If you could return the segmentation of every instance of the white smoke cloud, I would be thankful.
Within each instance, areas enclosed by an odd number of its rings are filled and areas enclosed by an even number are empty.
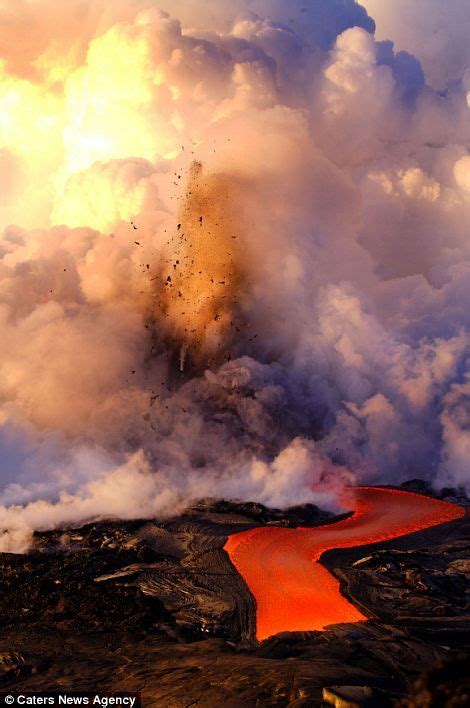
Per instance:
[[[437,89],[443,89],[450,83],[461,80],[464,71],[470,64],[470,49],[468,38],[470,31],[470,12],[466,0],[448,0],[444,3],[440,0],[395,0],[391,3],[380,0],[363,0],[362,4],[376,21],[376,35],[378,40],[393,40],[396,50],[411,53],[421,62],[429,85]]]
[[[57,4],[38,0],[3,3],[0,13],[0,39],[13,24],[18,41],[6,52],[0,75],[1,135],[0,157],[2,238],[0,250],[0,414],[3,457],[0,481],[0,522],[3,550],[25,550],[33,530],[78,523],[102,516],[133,518],[175,513],[196,497],[211,496],[251,499],[279,507],[310,501],[335,506],[335,491],[353,479],[397,483],[413,475],[470,489],[467,423],[470,265],[467,227],[470,214],[467,83],[454,81],[445,95],[426,85],[418,60],[373,37],[374,22],[356,2],[263,0],[204,3],[195,0]],[[425,76],[447,56],[449,73],[458,64],[451,40],[426,53]],[[215,269],[207,289],[195,267]],[[195,159],[204,165],[200,177],[187,178]],[[409,35],[422,59],[419,29]],[[397,35],[397,47],[413,50]],[[200,234],[212,239],[208,251]]]
[[[162,517],[174,515],[184,510],[189,500],[214,496],[214,492],[228,498],[254,498],[272,507],[302,504],[312,485],[322,483],[322,488],[315,497],[320,502],[335,509],[337,486],[328,464],[316,451],[314,442],[296,438],[269,463],[254,459],[240,463],[236,469],[229,467],[220,471],[213,469],[201,475],[193,470],[153,468],[142,450],[133,454],[124,462],[110,470],[108,460],[97,454],[93,455],[88,451],[78,451],[69,468],[61,467],[58,479],[48,479],[47,496],[55,486],[58,498],[53,502],[40,497],[23,505],[0,506],[4,531],[0,536],[0,552],[23,552],[31,546],[33,531],[70,525],[103,517],[124,519]],[[5,501],[22,495],[23,489],[14,484],[6,487],[2,496]],[[67,480],[73,491],[72,495],[67,489]],[[343,471],[344,483],[349,476]],[[73,475],[73,484],[66,478]]]

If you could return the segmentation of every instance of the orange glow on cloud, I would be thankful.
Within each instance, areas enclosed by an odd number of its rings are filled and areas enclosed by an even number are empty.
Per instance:
[[[116,192],[109,189],[105,179],[86,186],[92,189],[100,203],[99,213],[91,219],[86,207],[82,210],[77,178],[97,163],[130,158],[153,161],[174,159],[181,151],[181,131],[184,125],[176,106],[179,90],[166,75],[167,70],[157,53],[161,49],[152,34],[165,19],[149,11],[140,13],[134,23],[120,22],[90,40],[85,52],[58,50],[52,42],[36,59],[27,76],[17,76],[4,62],[0,64],[0,142],[19,164],[23,181],[21,203],[11,204],[5,220],[20,223],[26,228],[59,224],[70,226],[90,226],[98,230],[110,228],[116,215],[125,221],[137,215],[145,202],[145,191],[142,186]],[[70,192],[77,194],[75,200],[70,199]]]

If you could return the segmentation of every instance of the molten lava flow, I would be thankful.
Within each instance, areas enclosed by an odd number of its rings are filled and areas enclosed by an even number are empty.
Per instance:
[[[466,511],[458,506],[416,494],[389,489],[360,487],[355,490],[355,511],[352,516],[337,523],[321,527],[290,529],[275,527],[263,527],[232,535],[224,546],[233,563],[245,580],[257,602],[257,639],[262,640],[279,632],[321,630],[332,624],[361,621],[367,618],[340,594],[339,583],[318,561],[323,553],[330,549],[357,546],[384,541],[462,517]]]

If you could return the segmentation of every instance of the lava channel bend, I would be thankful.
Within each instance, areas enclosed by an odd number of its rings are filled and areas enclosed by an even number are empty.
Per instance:
[[[392,489],[369,487],[354,488],[355,509],[353,515],[336,523],[310,528],[261,527],[231,535],[224,546],[232,562],[247,584],[257,603],[256,634],[258,641],[281,632],[322,630],[333,624],[363,621],[368,619],[340,593],[339,581],[323,566],[318,562],[322,554],[329,549],[358,546],[385,541],[465,516],[465,509],[457,505],[416,494]]]

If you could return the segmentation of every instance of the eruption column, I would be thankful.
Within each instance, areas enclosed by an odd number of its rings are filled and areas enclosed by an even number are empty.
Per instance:
[[[230,340],[230,331],[235,315],[236,292],[239,285],[239,270],[235,259],[236,237],[232,232],[229,180],[222,175],[205,175],[201,164],[195,161],[191,168],[176,234],[170,242],[167,257],[167,266],[163,277],[165,293],[163,301],[168,326],[178,345],[180,370],[184,368],[188,354],[193,364],[206,366],[217,361]]]

